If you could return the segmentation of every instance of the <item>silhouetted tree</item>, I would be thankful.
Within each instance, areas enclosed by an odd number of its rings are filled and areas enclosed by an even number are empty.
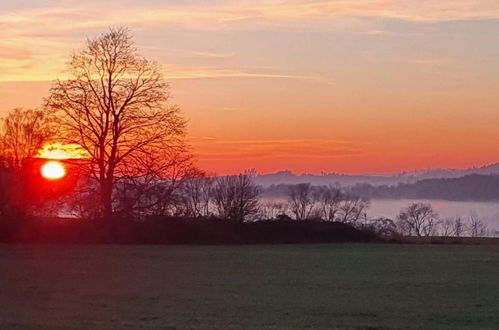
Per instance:
[[[282,201],[270,200],[261,204],[260,209],[260,215],[262,219],[270,220],[277,219],[282,215],[285,215],[288,210],[288,204]]]
[[[60,134],[59,139],[64,142],[78,144],[87,152],[89,157],[87,166],[90,173],[98,182],[103,216],[110,216],[113,211],[112,195],[118,177],[134,168],[141,169],[135,165],[147,155],[154,155],[160,150],[181,144],[186,122],[180,116],[178,107],[168,105],[169,91],[159,65],[138,55],[129,32],[126,28],[113,28],[94,39],[88,39],[85,48],[73,54],[69,63],[68,72],[71,77],[67,80],[58,80],[50,90],[50,96],[46,102],[47,107],[56,111],[59,118]]]
[[[143,217],[149,215],[177,215],[185,213],[182,207],[182,192],[181,190],[185,176],[193,170],[191,155],[186,152],[183,148],[165,148],[153,153],[148,153],[135,160],[135,166],[129,167],[122,171],[122,176],[119,183],[116,186],[116,210],[129,216]]]
[[[288,201],[290,210],[294,216],[296,220],[305,220],[311,218],[313,214],[317,198],[318,195],[314,194],[312,186],[308,183],[304,183],[300,184],[289,186]]]
[[[213,186],[212,193],[213,203],[218,214],[221,218],[231,220],[243,221],[248,217],[257,214],[259,201],[258,197],[260,193],[260,188],[255,185],[251,175],[247,174],[238,174],[240,175],[235,175],[220,177],[216,178]]]
[[[2,122],[0,137],[0,154],[5,167],[10,169],[16,172],[20,172],[26,164],[32,160],[36,156],[48,139],[52,136],[49,117],[46,112],[39,110],[24,109],[16,108],[8,113]]]
[[[9,210],[15,208],[20,212],[33,213],[35,205],[38,207],[42,205],[39,196],[35,196],[33,188],[30,184],[31,175],[29,166],[42,147],[52,136],[51,132],[50,118],[45,111],[37,110],[25,109],[16,108],[8,113],[2,120],[0,128],[0,160],[1,176],[0,180],[2,195],[0,203],[5,212],[10,212]]]
[[[486,225],[481,221],[476,212],[470,212],[470,214],[468,220],[469,222],[468,227],[469,235],[472,237],[482,237],[487,235],[487,230],[488,232]]]
[[[63,197],[63,201],[68,213],[79,219],[97,219],[101,214],[99,193],[99,187],[96,181],[89,177],[82,177],[74,189],[70,193]]]
[[[465,232],[466,231],[465,224],[462,218],[463,217],[457,216],[459,217],[455,217],[453,223],[452,227],[452,231],[453,235],[457,237],[461,237]]]
[[[366,217],[366,212],[370,202],[366,199],[358,196],[352,195],[348,195],[344,197],[344,201],[341,204],[338,211],[338,221],[345,223],[354,224],[358,222],[363,216]]]
[[[210,213],[210,201],[211,199],[213,186],[215,179],[203,172],[195,169],[192,169],[183,179],[181,191],[182,193],[182,200],[185,207],[186,215],[196,217],[207,217]]]
[[[451,218],[446,218],[439,222],[440,231],[439,235],[441,236],[448,237],[453,236],[455,235],[454,230],[455,219]]]
[[[322,218],[327,221],[337,221],[338,216],[341,208],[341,203],[345,200],[345,195],[338,186],[330,185],[326,187],[321,187],[319,193],[319,206]]]
[[[429,236],[435,234],[436,226],[438,220],[436,211],[433,208],[430,203],[412,203],[406,208],[402,209],[397,218],[398,222],[397,224],[401,232],[406,235]]]

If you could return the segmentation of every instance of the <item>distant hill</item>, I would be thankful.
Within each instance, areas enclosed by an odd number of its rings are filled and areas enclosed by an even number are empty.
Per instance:
[[[487,175],[477,174],[471,174],[457,178],[449,178],[427,179],[421,180],[414,183],[399,183],[395,185],[375,185],[367,183],[360,183],[353,186],[343,187],[345,191],[361,197],[372,199],[433,199],[455,201],[490,201],[499,202],[499,174],[491,174]],[[261,195],[266,198],[284,198],[288,196],[289,190],[289,184],[268,185]],[[319,191],[320,185],[311,187],[316,191]]]
[[[486,175],[495,174],[499,174],[499,163],[494,163],[496,164],[492,164],[480,167],[474,167],[466,169],[437,169],[421,170],[406,172],[399,173],[397,176],[402,179],[416,180],[417,181],[425,179],[442,178],[455,178],[462,177],[467,175],[476,174]]]
[[[401,199],[436,199],[458,201],[499,201],[499,174],[493,174],[485,175],[479,174],[472,174],[457,178],[449,178],[427,179],[421,180],[415,183],[401,183],[395,186],[375,186],[368,184],[360,184],[349,188],[350,191],[360,196],[370,198]]]
[[[393,174],[351,175],[336,173],[310,174],[295,174],[290,171],[284,171],[268,174],[257,175],[255,179],[256,183],[260,185],[265,186],[284,184],[309,183],[316,185],[338,184],[342,186],[352,186],[364,183],[377,186],[386,185],[396,185],[402,183],[415,183],[419,181],[427,179],[452,178],[457,178],[473,174],[489,175],[492,174],[499,174],[499,163],[493,164],[481,167],[475,167],[467,169],[434,169],[411,171]]]

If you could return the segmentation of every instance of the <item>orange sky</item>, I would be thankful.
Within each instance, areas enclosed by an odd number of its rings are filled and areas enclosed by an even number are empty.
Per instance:
[[[201,168],[219,173],[235,173],[251,167],[263,173],[286,169],[301,172],[386,173],[420,168],[477,166],[499,161],[499,42],[499,3],[494,0],[443,0],[439,1],[383,0],[307,1],[303,0],[235,1],[158,1],[152,0],[98,1],[25,0],[0,6],[0,113],[17,106],[30,107],[39,105],[54,78],[64,77],[64,66],[71,51],[82,46],[86,36],[94,36],[111,25],[127,25],[133,30],[138,49],[146,56],[163,64],[172,88],[173,99],[182,109],[189,122],[189,137]]]

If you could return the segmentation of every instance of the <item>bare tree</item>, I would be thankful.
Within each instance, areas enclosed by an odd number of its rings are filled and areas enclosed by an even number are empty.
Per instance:
[[[430,236],[435,234],[437,219],[437,213],[429,203],[412,203],[406,208],[402,209],[397,218],[398,220],[398,227],[402,233],[411,236],[411,235],[422,236]]]
[[[182,183],[185,177],[192,171],[193,167],[190,154],[186,153],[182,148],[166,148],[154,153],[146,153],[140,158],[136,160],[134,167],[126,168],[126,171],[122,171],[122,176],[116,185],[115,192],[113,199],[117,211],[129,217],[142,218],[151,215],[177,215],[185,213],[182,202]]]
[[[262,203],[260,208],[261,218],[269,220],[276,219],[280,216],[285,215],[288,209],[288,206],[286,202],[280,201],[271,200],[263,203]]]
[[[463,236],[467,230],[466,225],[461,216],[457,216],[455,217],[447,218],[443,220],[437,222],[437,224],[440,229],[440,235],[446,237],[452,237],[450,236],[459,237]]]
[[[258,211],[258,197],[260,193],[260,188],[254,184],[251,174],[240,174],[239,175],[235,175],[216,178],[213,186],[212,193],[213,202],[219,216],[222,218],[230,220],[244,221],[248,216],[255,215]]]
[[[472,211],[470,214],[468,219],[469,223],[468,227],[469,235],[472,237],[481,237],[486,236],[488,231],[486,226],[479,218],[477,213]]]
[[[311,218],[314,212],[317,197],[314,193],[312,187],[309,183],[304,183],[300,184],[289,186],[288,199],[289,207],[296,220],[305,220]]]
[[[353,195],[349,195],[344,197],[344,201],[340,206],[338,213],[338,221],[344,223],[355,224],[363,217],[367,217],[366,212],[370,202],[366,199]]]
[[[31,182],[32,178],[30,164],[51,136],[50,116],[46,112],[39,110],[24,109],[16,108],[8,113],[6,117],[2,119],[0,130],[0,180],[2,184],[2,199],[1,197],[2,208],[6,210],[16,209],[25,213],[33,213],[36,211],[42,212],[42,206],[48,206],[47,201],[38,194],[38,189]]]
[[[319,193],[319,207],[321,211],[321,215],[324,220],[329,221],[336,221],[339,214],[341,208],[341,204],[345,198],[344,194],[339,187],[331,185],[326,187],[322,187]]]
[[[182,197],[187,216],[199,217],[208,216],[210,213],[210,203],[214,180],[214,178],[199,170],[193,169],[183,178],[182,187]]]
[[[16,108],[8,113],[8,114],[3,120],[1,132],[1,140],[0,151],[5,166],[10,169],[16,172],[20,172],[25,165],[36,156],[43,146],[51,136],[50,122],[49,117],[46,112],[39,110],[27,110]]]
[[[454,218],[452,231],[453,235],[457,237],[461,237],[465,232],[466,228],[465,229],[465,224],[462,218],[462,217],[459,216]]]
[[[136,164],[147,155],[153,155],[162,149],[181,144],[185,128],[185,122],[180,115],[177,107],[168,105],[169,94],[168,85],[163,78],[159,65],[138,55],[129,32],[126,28],[114,28],[94,39],[88,39],[85,47],[71,56],[68,69],[71,78],[63,81],[58,80],[51,89],[49,97],[46,101],[46,106],[56,111],[59,119],[60,133],[59,139],[66,143],[79,144],[89,156],[87,166],[90,173],[98,182],[103,216],[110,216],[113,211],[112,196],[116,181],[124,173],[129,174],[130,168],[136,168]]]
[[[439,226],[438,234],[441,236],[446,237],[450,237],[454,235],[454,230],[453,232],[454,226],[454,219],[452,218],[446,218],[437,222],[438,228]]]

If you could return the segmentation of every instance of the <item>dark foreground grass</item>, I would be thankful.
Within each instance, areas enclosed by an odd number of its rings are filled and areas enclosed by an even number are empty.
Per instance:
[[[499,246],[448,246],[365,244],[338,244],[333,245],[243,246],[132,246],[90,245],[83,246],[47,245],[20,246],[0,244],[0,329],[29,329],[258,329],[499,329]]]

